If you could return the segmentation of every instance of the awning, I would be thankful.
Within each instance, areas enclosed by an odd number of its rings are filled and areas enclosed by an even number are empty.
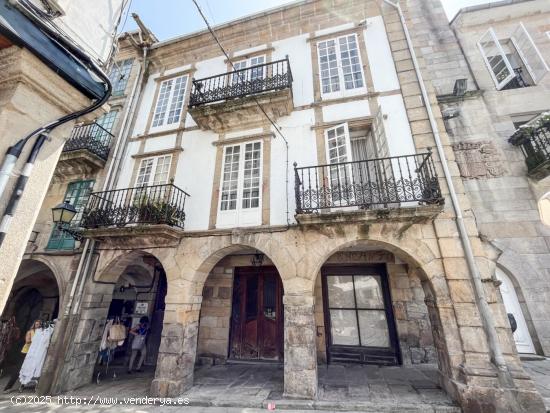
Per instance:
[[[9,4],[9,0],[0,0],[0,32],[18,46],[26,48],[70,84],[90,99],[99,99],[105,95],[105,87],[103,83],[94,79],[88,69],[47,34],[42,31],[27,17],[21,12]]]

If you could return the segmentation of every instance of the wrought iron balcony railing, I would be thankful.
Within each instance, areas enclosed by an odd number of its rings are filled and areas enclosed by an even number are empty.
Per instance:
[[[421,204],[435,204],[443,202],[439,184],[430,150],[430,152],[420,154],[374,159],[298,168],[295,162],[295,184],[296,210],[297,214],[319,212],[333,208],[356,207],[367,209],[376,206],[386,208],[390,207],[405,206],[409,203],[416,205]]]
[[[113,135],[107,130],[95,122],[93,123],[77,126],[72,130],[71,135],[65,144],[63,152],[68,152],[80,150],[87,150],[91,152],[104,160],[107,160]]]
[[[516,146],[519,146],[526,160],[529,175],[536,175],[539,179],[549,174],[550,171],[547,173],[543,170],[550,170],[550,124],[550,120],[546,119],[535,123],[531,126],[527,125],[519,128],[509,140],[509,142]]]
[[[215,102],[244,97],[269,91],[280,90],[291,87],[292,83],[292,74],[288,58],[277,61],[254,66],[218,75],[200,79],[193,79],[193,89],[190,98],[189,106],[192,107]]]
[[[82,217],[81,226],[87,229],[116,226],[121,227],[134,224],[164,224],[181,228],[184,227],[185,214],[184,210],[186,199],[190,195],[171,183],[169,184],[138,187],[91,193]]]

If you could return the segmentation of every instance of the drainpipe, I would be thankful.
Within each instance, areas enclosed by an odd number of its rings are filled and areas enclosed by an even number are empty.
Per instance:
[[[498,337],[493,317],[485,295],[479,269],[475,260],[471,243],[465,226],[461,207],[456,193],[447,161],[441,141],[438,127],[431,107],[429,98],[410,36],[401,7],[398,3],[394,3],[389,0],[384,0],[384,2],[395,8],[398,12],[405,35],[408,48],[410,52],[414,67],[419,83],[423,100],[427,111],[430,124],[433,132],[434,138],[448,188],[452,204],[456,217],[456,221],[469,270],[473,280],[475,294],[482,321],[484,325],[493,362],[497,368],[499,380],[509,385],[513,383],[504,358]]]

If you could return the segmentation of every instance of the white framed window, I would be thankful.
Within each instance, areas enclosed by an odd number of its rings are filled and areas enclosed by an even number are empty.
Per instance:
[[[184,75],[165,80],[161,82],[159,93],[156,104],[153,118],[152,127],[158,127],[178,123],[180,120],[184,102],[188,76]]]
[[[379,190],[386,178],[394,176],[392,170],[394,166],[399,170],[399,165],[392,165],[392,160],[382,158],[389,158],[388,145],[383,123],[383,117],[380,107],[370,128],[354,126],[350,129],[349,123],[343,123],[325,130],[325,143],[327,166],[321,174],[319,185],[328,187],[328,200],[333,208],[345,207],[356,202],[373,202],[376,206],[379,202],[381,194]]]
[[[520,22],[518,26],[510,38],[504,39],[499,39],[493,28],[489,28],[479,40],[478,45],[483,58],[497,89],[497,90],[508,89],[530,86],[538,83],[546,74],[550,70],[539,50],[524,25]]]
[[[261,217],[262,167],[263,163],[262,154],[263,147],[261,141],[224,146],[218,214],[217,227],[261,225]]]
[[[347,94],[346,92],[362,90],[365,86],[364,77],[361,58],[358,45],[358,39],[356,34],[351,34],[332,39],[321,41],[317,43],[321,91],[322,95],[328,97]]]
[[[160,185],[168,183],[169,172],[172,159],[172,155],[165,155],[161,156],[141,159],[136,179],[135,186],[138,187],[154,185]]]
[[[112,96],[119,96],[123,95],[126,89],[133,63],[134,58],[130,58],[122,61],[116,62],[114,64],[109,75],[112,85]]]
[[[249,70],[244,70],[240,72],[233,73],[232,79],[232,83],[237,83],[238,79],[245,80],[252,80],[264,78],[265,74],[265,66],[257,67],[253,66],[263,65],[266,59],[265,55],[262,55],[234,62],[233,65],[235,71],[248,68],[252,68]]]

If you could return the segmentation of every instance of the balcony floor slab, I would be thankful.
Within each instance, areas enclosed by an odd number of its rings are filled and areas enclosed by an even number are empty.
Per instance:
[[[183,228],[175,227],[163,224],[148,225],[144,224],[120,227],[110,227],[87,229],[84,233],[85,237],[101,241],[104,248],[115,249],[119,248],[124,245],[124,248],[133,248],[138,249],[143,248],[163,246],[168,247],[177,242],[181,239],[184,233]]]
[[[288,88],[282,90],[266,92],[250,96],[223,101],[218,103],[208,104],[192,107],[188,110],[190,114],[199,127],[203,130],[211,130],[217,133],[222,133],[226,131],[245,130],[255,127],[265,122],[266,118],[261,108],[274,120],[280,117],[289,115],[293,108],[292,90]]]
[[[331,223],[350,223],[354,222],[369,223],[386,222],[390,221],[395,222],[422,222],[434,219],[437,215],[443,211],[444,205],[435,204],[433,205],[424,205],[413,207],[404,207],[377,209],[362,209],[348,210],[342,209],[334,211],[327,210],[326,212],[316,213],[306,213],[296,214],[296,219],[300,225],[315,225]]]

